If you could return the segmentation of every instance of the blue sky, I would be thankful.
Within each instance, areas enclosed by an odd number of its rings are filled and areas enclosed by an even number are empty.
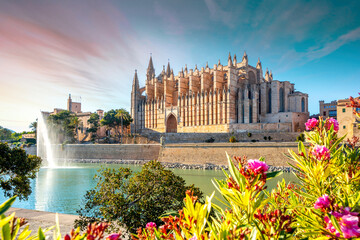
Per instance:
[[[106,110],[123,107],[130,109],[130,96],[132,79],[135,69],[139,70],[140,84],[144,84],[145,73],[150,53],[153,57],[156,73],[160,72],[169,59],[175,74],[186,64],[190,68],[205,66],[207,61],[211,66],[220,59],[225,65],[229,51],[241,58],[245,49],[249,57],[249,63],[255,65],[259,56],[263,67],[272,70],[275,79],[295,83],[295,89],[309,94],[309,109],[311,114],[318,113],[318,100],[330,101],[356,95],[360,90],[360,1],[222,1],[208,0],[186,1],[151,1],[147,0],[121,1],[90,1],[86,0],[42,1],[12,1],[0,0],[0,125],[18,131],[27,130],[30,123],[35,120],[40,110],[50,111],[54,108],[66,108],[66,100],[69,93],[81,99],[83,111],[94,111],[100,108]]]

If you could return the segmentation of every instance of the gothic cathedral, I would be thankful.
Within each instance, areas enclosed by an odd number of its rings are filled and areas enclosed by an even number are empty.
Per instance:
[[[215,133],[224,132],[239,132],[243,131],[260,132],[296,132],[304,130],[304,124],[309,117],[308,106],[308,95],[294,90],[294,84],[287,81],[274,80],[272,73],[266,70],[264,77],[260,58],[255,67],[248,64],[248,55],[244,53],[241,62],[237,62],[236,54],[232,58],[229,52],[227,65],[222,65],[220,61],[211,68],[207,65],[203,67],[188,70],[186,65],[176,76],[168,64],[157,77],[155,73],[152,57],[150,57],[145,83],[145,87],[140,87],[136,70],[133,81],[131,97],[131,113],[133,120],[131,128],[133,133],[163,132],[170,133],[211,132]]]

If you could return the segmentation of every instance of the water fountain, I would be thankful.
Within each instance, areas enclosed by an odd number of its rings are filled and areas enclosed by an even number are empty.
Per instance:
[[[55,161],[53,152],[52,145],[49,135],[49,132],[47,128],[46,119],[46,113],[42,112],[40,112],[40,114],[38,118],[37,129],[37,155],[47,160],[47,167],[52,168],[56,167],[56,161]]]

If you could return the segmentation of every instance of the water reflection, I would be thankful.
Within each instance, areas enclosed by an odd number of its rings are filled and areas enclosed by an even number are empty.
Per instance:
[[[32,183],[32,188],[33,192],[27,201],[16,201],[12,207],[15,207],[62,213],[75,214],[81,203],[85,193],[97,184],[93,178],[97,171],[101,166],[98,164],[75,164],[65,168],[41,168],[36,179]],[[187,184],[194,184],[200,188],[204,193],[204,195],[210,195],[215,189],[211,181],[213,178],[223,179],[224,175],[222,171],[190,170],[171,169],[174,173],[184,178]],[[288,181],[296,181],[296,178],[292,174],[286,173],[279,177],[268,182],[268,189],[275,187],[277,182],[283,177]],[[114,168],[125,167],[129,167],[134,171],[140,171],[142,167],[131,165],[119,165],[113,164],[111,165],[102,165],[105,167]],[[1,193],[0,200],[2,203],[5,199]],[[220,194],[216,194],[216,196],[220,196]]]

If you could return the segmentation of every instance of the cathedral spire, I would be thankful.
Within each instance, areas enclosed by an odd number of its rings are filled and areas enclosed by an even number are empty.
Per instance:
[[[133,86],[133,91],[139,89],[139,82],[137,74],[137,70],[135,68],[135,75],[134,73],[133,83],[132,88]]]
[[[233,64],[236,68],[237,61],[236,54],[234,54],[233,60]]]
[[[268,68],[267,67],[265,75],[265,79],[266,81],[270,81],[269,72]]]
[[[242,62],[245,62],[247,65],[248,61],[248,57],[246,51],[244,51],[244,56],[243,54]]]
[[[166,71],[166,75],[169,77],[171,73],[171,70],[169,60],[168,58],[168,62]]]
[[[228,62],[228,67],[232,67],[233,65],[231,58],[231,54],[229,51]]]
[[[218,66],[220,66],[221,65],[220,58],[218,61]]]
[[[271,69],[270,72],[269,78],[272,80],[273,80],[273,75]]]
[[[206,64],[206,68],[209,68],[208,63],[207,61]]]
[[[147,74],[148,80],[149,80],[155,76],[155,70],[153,64],[152,58],[152,54],[150,54],[149,65],[148,63]]]
[[[262,67],[261,62],[259,57],[258,60],[256,67],[258,69],[262,69]]]

